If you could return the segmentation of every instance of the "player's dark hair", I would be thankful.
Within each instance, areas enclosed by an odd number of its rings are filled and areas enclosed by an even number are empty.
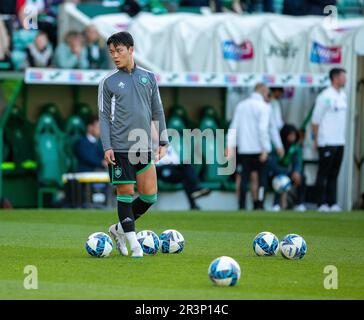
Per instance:
[[[272,92],[278,91],[282,93],[284,93],[284,88],[282,87],[271,87],[270,90]]]
[[[295,135],[295,139],[294,143],[298,143],[299,141],[299,132],[297,128],[294,125],[290,124],[286,124],[281,128],[280,133],[281,139],[285,149],[287,149],[289,144],[287,139],[289,134],[294,133]]]
[[[87,117],[85,123],[86,127],[90,125],[92,125],[96,122],[100,120],[99,119],[97,115],[91,115]]]
[[[342,73],[346,73],[346,70],[343,68],[334,68],[330,70],[329,75],[330,80],[333,81],[333,79]]]
[[[107,46],[109,46],[111,44],[115,45],[113,46],[115,47],[121,45],[127,47],[129,50],[129,48],[134,46],[134,41],[132,36],[129,32],[123,31],[114,34],[108,38],[107,42]]]

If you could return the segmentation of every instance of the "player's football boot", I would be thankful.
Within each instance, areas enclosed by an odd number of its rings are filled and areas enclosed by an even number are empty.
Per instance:
[[[134,258],[142,258],[143,256],[143,248],[142,250],[141,246],[137,246],[139,247],[132,248],[132,253],[131,257]]]
[[[117,229],[117,224],[112,224],[109,229],[109,233],[112,237],[116,243],[116,246],[122,256],[128,256],[128,250],[126,244],[126,238],[125,233],[120,230]]]

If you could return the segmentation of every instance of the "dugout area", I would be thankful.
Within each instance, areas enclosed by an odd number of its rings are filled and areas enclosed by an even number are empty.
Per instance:
[[[4,197],[8,198],[14,207],[27,207],[50,206],[64,186],[62,179],[62,174],[75,171],[77,163],[72,151],[72,143],[85,131],[84,120],[90,113],[97,114],[97,89],[96,85],[69,84],[29,83],[29,78],[24,79],[22,74],[12,74],[13,79],[2,78],[2,98],[7,101],[6,107],[2,112],[1,122],[2,142],[2,169],[0,189]],[[181,133],[183,129],[227,129],[236,103],[251,92],[252,85],[244,87],[225,85],[211,87],[205,86],[171,86],[160,84],[160,90],[165,110],[167,126]],[[308,147],[304,157],[308,186],[313,185],[316,168],[316,159],[314,154],[310,153],[310,140],[309,121],[314,100],[323,86],[327,84],[327,75],[311,75],[317,81],[308,86],[294,87],[294,80],[284,87],[286,94],[282,101],[283,113],[289,122],[293,123],[299,128],[307,131],[305,143]],[[203,163],[195,165],[204,187],[211,188],[214,192],[208,197],[199,201],[203,207],[218,209],[222,203],[227,210],[233,210],[236,203],[234,176],[218,176],[217,171],[219,165],[209,165]],[[358,79],[357,84],[358,101],[355,116],[355,167],[356,173],[353,182],[356,191],[363,190],[362,156],[364,147],[361,133],[363,126],[363,83]],[[189,209],[184,196],[181,183],[173,185],[159,181],[160,199],[156,210],[175,209]],[[360,191],[353,195],[353,206],[360,206]],[[183,150],[182,144],[179,151],[182,159],[196,150]],[[361,67],[363,62],[361,57],[358,61],[358,78],[362,80]],[[199,145],[200,151],[206,160],[206,146]],[[296,95],[298,100],[304,98],[306,102],[303,106],[292,97]],[[280,79],[284,79],[284,75],[277,75],[277,86],[281,86]],[[223,146],[215,146],[216,150],[223,150]],[[306,201],[311,202],[309,190]],[[22,190],[21,197],[18,190]]]

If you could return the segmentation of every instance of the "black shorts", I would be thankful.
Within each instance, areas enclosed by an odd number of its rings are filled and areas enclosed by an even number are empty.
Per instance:
[[[115,160],[115,165],[108,165],[109,171],[110,182],[113,184],[136,184],[136,175],[141,173],[148,169],[154,162],[151,152],[145,153],[130,154],[130,156],[128,152],[114,152]],[[141,161],[136,161],[139,159]]]

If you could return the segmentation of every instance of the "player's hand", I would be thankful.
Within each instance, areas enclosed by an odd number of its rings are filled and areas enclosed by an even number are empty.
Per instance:
[[[318,143],[316,138],[313,143],[314,150],[318,150]]]
[[[114,153],[112,149],[108,149],[110,150],[106,150],[104,154],[104,159],[106,160],[107,164],[111,164],[115,165],[116,164],[115,162],[115,158]]]
[[[265,152],[262,152],[259,156],[259,161],[262,163],[266,162],[268,158],[268,153],[264,151]]]
[[[299,186],[301,183],[301,174],[298,172],[293,172],[291,177],[295,186]]]
[[[163,158],[165,155],[167,151],[168,147],[168,145],[164,145],[166,146],[160,146],[158,147],[158,151],[156,155],[156,162]]]
[[[102,167],[107,168],[108,167],[108,163],[104,158],[101,163]]]
[[[282,158],[283,158],[283,157],[285,153],[283,148],[278,148],[280,149],[276,149],[276,151],[279,157]]]

